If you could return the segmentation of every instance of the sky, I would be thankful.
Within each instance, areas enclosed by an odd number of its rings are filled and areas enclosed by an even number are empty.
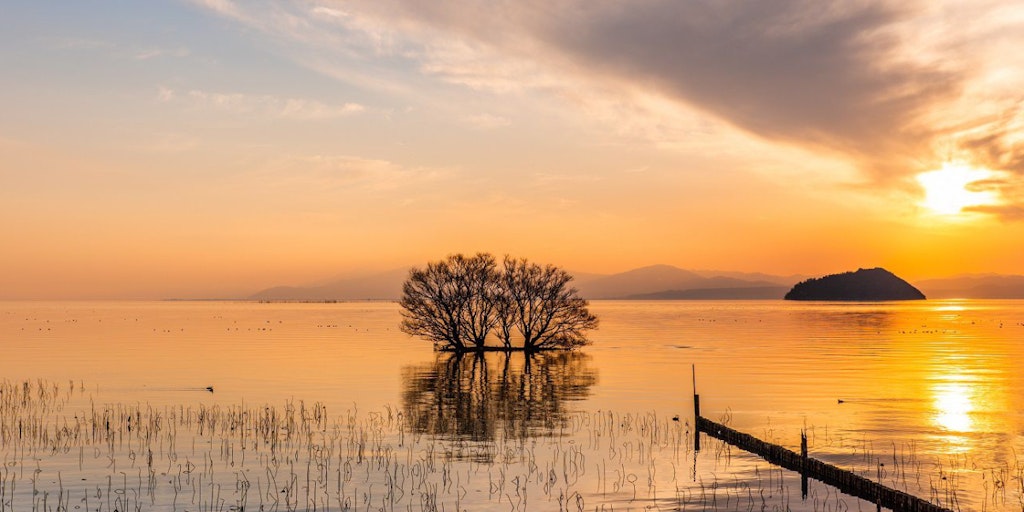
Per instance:
[[[155,0],[143,2],[95,0],[87,2],[5,2],[0,26],[0,299],[185,298],[243,296],[273,285],[299,285],[423,264],[456,253],[491,252],[555,264],[576,272],[613,273],[654,263],[684,268],[817,275],[880,265],[910,280],[970,273],[1024,273],[1024,4],[992,1],[932,2],[746,0],[452,0],[438,3],[415,0]]]

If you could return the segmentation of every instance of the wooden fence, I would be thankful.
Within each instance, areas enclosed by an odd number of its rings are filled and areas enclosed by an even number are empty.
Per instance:
[[[761,457],[770,463],[801,474],[804,479],[809,477],[834,487],[844,493],[875,504],[880,509],[884,507],[899,512],[953,512],[949,509],[944,508],[910,494],[886,486],[835,466],[807,456],[806,436],[802,436],[802,455],[781,446],[763,441],[747,434],[700,416],[699,396],[694,394],[694,403],[697,432],[695,442],[695,449],[700,450],[700,432],[706,434]]]

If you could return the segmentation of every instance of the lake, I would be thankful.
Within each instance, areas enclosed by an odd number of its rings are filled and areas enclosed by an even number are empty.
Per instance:
[[[693,451],[693,370],[704,416],[798,451],[801,431],[807,430],[810,455],[955,510],[1021,510],[1024,506],[1024,408],[1024,378],[1018,370],[1024,351],[1024,301],[949,300],[896,303],[795,303],[779,301],[595,301],[590,308],[602,320],[591,345],[571,354],[454,357],[433,352],[431,344],[399,333],[399,306],[388,302],[317,304],[229,302],[0,302],[0,420],[0,510],[875,510],[871,505],[813,481],[804,499],[798,476],[705,436],[700,453]]]

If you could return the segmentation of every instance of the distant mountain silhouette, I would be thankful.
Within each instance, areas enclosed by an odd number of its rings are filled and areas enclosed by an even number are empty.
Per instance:
[[[668,265],[653,265],[619,273],[595,278],[585,281],[574,283],[581,295],[589,299],[604,299],[623,298],[631,295],[675,289],[682,289],[699,287],[705,279],[695,273]]]
[[[796,274],[794,275],[783,276],[754,272],[744,272],[713,270],[693,270],[693,272],[703,277],[709,278],[716,277],[727,277],[746,281],[765,282],[783,286],[788,290],[793,284],[813,276]]]
[[[611,275],[575,273],[573,284],[586,299],[643,299],[647,300],[712,299],[780,299],[785,292],[799,278],[735,272],[691,271],[668,265],[653,265]],[[363,277],[336,279],[317,286],[282,286],[266,289],[253,294],[248,299],[255,300],[298,301],[359,300],[396,300],[400,297],[402,284],[408,275],[408,269],[398,269],[385,273]]]
[[[626,297],[631,300],[775,300],[782,299],[790,288],[786,286],[766,285],[762,286],[727,288],[702,288],[682,290],[672,290],[647,294],[639,294]]]
[[[764,298],[766,291],[762,288],[783,286],[782,292],[772,298],[781,298],[787,288],[794,282],[778,276],[766,276],[767,279],[751,280],[722,276],[705,277],[698,273],[668,265],[653,265],[620,273],[575,283],[582,296],[591,299],[685,299],[714,298],[715,293],[710,290],[729,289],[735,290],[728,293],[716,293],[723,298],[748,299]]]
[[[949,278],[922,280],[914,284],[931,298],[966,298],[989,299],[1024,299],[1024,275],[974,274],[968,274]]]
[[[855,272],[849,272],[805,280],[795,285],[785,296],[786,300],[854,301],[924,300],[925,295],[904,280],[881,267],[870,269],[859,269]]]

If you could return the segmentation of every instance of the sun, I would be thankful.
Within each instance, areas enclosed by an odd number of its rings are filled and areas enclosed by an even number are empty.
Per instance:
[[[917,175],[917,180],[924,189],[925,197],[920,204],[935,214],[949,216],[963,213],[964,209],[970,207],[996,204],[998,199],[993,191],[981,190],[973,190],[968,187],[972,184],[993,177],[994,173],[988,170],[972,168],[961,163],[944,163],[941,169],[927,172]]]

